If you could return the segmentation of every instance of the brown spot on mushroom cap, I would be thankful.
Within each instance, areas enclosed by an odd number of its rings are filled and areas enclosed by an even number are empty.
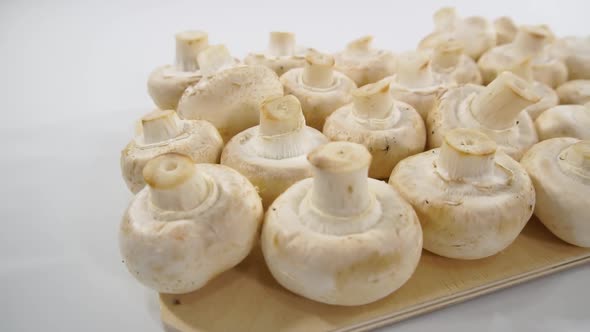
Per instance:
[[[159,156],[149,161],[143,169],[143,176],[146,183],[152,188],[164,190],[173,188],[184,183],[192,177],[195,171],[194,164],[191,158],[186,155],[175,153],[168,153]]]
[[[497,145],[495,141],[491,139],[486,135],[479,131],[473,129],[463,128],[456,128],[446,133],[443,138],[445,143],[456,151],[468,155],[487,156],[495,153],[497,149]]]
[[[345,172],[357,170],[369,166],[371,161],[372,157],[368,150],[362,145],[354,143],[336,141],[338,142],[331,142],[318,147],[308,154],[307,158],[310,163],[318,169],[334,172]]]

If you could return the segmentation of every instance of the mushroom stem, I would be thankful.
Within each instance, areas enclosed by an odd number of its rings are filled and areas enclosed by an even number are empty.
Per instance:
[[[415,88],[432,85],[433,80],[432,73],[430,69],[428,57],[420,54],[407,54],[399,57],[398,62],[396,76],[396,81],[407,87]]]
[[[480,123],[488,128],[500,130],[509,128],[516,125],[516,121],[520,113],[527,107],[539,101],[539,97],[533,92],[529,83],[509,72],[503,72],[472,100],[471,107],[472,114]]]
[[[228,49],[223,45],[215,45],[207,47],[207,48],[198,54],[198,62],[200,66],[201,72],[203,76],[210,76],[226,68],[231,67],[235,65],[235,60],[231,55]]]
[[[360,88],[353,90],[352,94],[354,106],[353,111],[356,116],[363,119],[384,119],[390,116],[394,108],[393,106],[394,102],[393,98],[390,92],[390,82],[383,80],[372,84],[368,84]]]
[[[311,203],[318,210],[329,215],[340,217],[346,217],[360,215],[368,209],[371,203],[371,197],[368,190],[368,171],[371,160],[371,156],[364,146],[348,142],[331,142],[317,148],[308,155],[308,160],[312,164],[314,171],[313,187],[311,193]]]
[[[373,40],[373,36],[364,36],[360,38],[359,38],[348,43],[346,47],[349,51],[361,53],[365,53],[369,51]]]
[[[531,55],[535,55],[539,53],[544,47],[550,39],[549,31],[541,26],[523,26],[517,33],[514,40],[514,44],[516,45],[517,49],[525,54]]]
[[[175,65],[178,70],[188,72],[199,70],[199,65],[197,59],[198,54],[208,46],[208,36],[206,32],[200,31],[184,31],[176,34],[176,58]]]
[[[532,57],[526,56],[514,62],[511,68],[506,68],[511,72],[516,75],[528,82],[533,82],[533,75],[531,65]]]
[[[496,143],[484,134],[476,130],[460,128],[449,131],[444,138],[436,164],[437,170],[443,177],[454,181],[481,178],[493,173],[495,154],[497,147]]]
[[[450,41],[437,46],[434,50],[431,62],[432,65],[444,69],[448,69],[456,67],[459,62],[461,56],[463,51],[463,48],[459,42],[455,41]]]
[[[175,153],[168,153],[155,158],[149,161],[144,168],[143,172],[144,178],[149,187],[151,202],[157,207],[164,210],[173,211],[184,211],[192,209],[200,205],[207,197],[209,193],[209,184],[206,178],[198,172],[196,172],[194,162],[187,156]]]
[[[333,73],[333,69],[335,62],[334,57],[314,52],[306,56],[306,63],[304,68],[302,77],[303,83],[309,86],[320,88],[326,88],[331,86],[334,80]]]
[[[435,30],[442,31],[448,30],[453,28],[456,22],[459,18],[455,8],[451,7],[443,7],[435,12],[433,16],[434,26],[435,24]]]
[[[150,144],[169,140],[176,137],[181,134],[182,128],[178,125],[179,119],[175,111],[171,110],[160,111],[159,109],[144,116],[141,121],[143,132],[143,139],[145,144]]]
[[[295,34],[290,32],[270,32],[269,51],[270,55],[275,56],[289,56],[295,54],[296,48]]]
[[[567,163],[571,166],[581,175],[585,177],[590,178],[590,141],[580,141],[572,145],[565,150],[564,156],[559,159],[564,158]]]

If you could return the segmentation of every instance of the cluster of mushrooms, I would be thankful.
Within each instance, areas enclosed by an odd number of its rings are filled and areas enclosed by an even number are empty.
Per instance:
[[[216,276],[240,263],[260,243],[267,267],[278,283],[294,293],[316,301],[337,305],[361,305],[381,299],[398,289],[412,276],[423,250],[454,259],[478,259],[498,254],[515,240],[533,214],[556,236],[573,245],[590,247],[590,99],[590,37],[556,37],[546,25],[518,26],[507,16],[491,22],[482,17],[459,17],[453,8],[442,8],[434,14],[435,30],[420,42],[417,50],[398,54],[372,47],[370,36],[351,41],[342,52],[331,55],[297,45],[293,33],[272,31],[268,49],[238,61],[224,45],[210,45],[206,32],[189,31],[176,34],[176,62],[153,70],[148,81],[148,91],[158,109],[140,118],[134,137],[121,154],[121,170],[128,186],[135,196],[124,215],[120,230],[120,248],[129,271],[143,284],[162,293],[185,293],[199,289]]]

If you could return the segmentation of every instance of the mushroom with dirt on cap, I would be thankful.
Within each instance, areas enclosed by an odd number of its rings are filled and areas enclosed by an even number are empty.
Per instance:
[[[227,144],[223,151],[221,158],[221,163],[238,171],[251,181],[258,190],[266,209],[274,200],[278,196],[294,183],[305,178],[313,176],[311,168],[305,156],[316,147],[329,141],[320,131],[306,126],[299,101],[292,94],[282,97],[268,100],[263,103],[260,110],[260,125],[247,129],[233,137]]]
[[[535,125],[540,141],[558,137],[571,137],[584,140],[590,140],[590,107],[579,105],[559,105],[546,111],[535,120]]]
[[[458,128],[446,133],[441,147],[408,158],[398,163],[391,176],[389,182],[416,210],[424,232],[424,248],[438,255],[459,259],[478,259],[496,254],[510,245],[520,233],[532,215],[535,202],[535,192],[530,179],[522,166],[516,161],[497,149],[496,143],[481,132],[472,129]]]
[[[156,110],[142,117],[141,121],[140,130],[137,135],[125,148],[121,153],[120,164],[123,177],[129,189],[135,194],[146,185],[142,174],[144,166],[153,158],[159,155],[171,152],[186,154],[194,161],[198,163],[217,163],[219,159],[223,145],[222,139],[215,127],[206,121],[198,120],[180,120],[173,110]]]
[[[216,276],[240,263],[249,253],[256,242],[263,215],[261,201],[254,187],[239,173],[225,166],[209,164],[196,164],[187,156],[170,152],[157,157],[148,162],[143,171],[147,186],[135,196],[124,215],[120,228],[119,241],[121,253],[129,272],[144,285],[162,293],[187,293],[200,288]]]
[[[274,31],[270,33],[270,37],[268,49],[264,52],[258,53],[251,53],[244,59],[244,63],[250,65],[262,65],[271,69],[279,76],[292,69],[295,68],[303,67],[305,63],[304,57],[308,50],[307,48],[296,45],[295,34],[290,32],[284,32]]]
[[[370,303],[387,296],[402,286],[412,275],[420,259],[422,247],[422,234],[419,222],[411,206],[392,188],[385,183],[367,177],[371,156],[363,145],[347,142],[331,142],[317,148],[308,155],[309,162],[313,165],[314,177],[296,183],[274,201],[266,215],[261,238],[261,245],[266,263],[275,279],[284,287],[297,294],[315,301],[329,304],[350,306]]]

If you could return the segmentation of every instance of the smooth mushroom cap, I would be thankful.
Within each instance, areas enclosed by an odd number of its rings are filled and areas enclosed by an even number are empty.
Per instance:
[[[459,128],[450,131],[445,135],[442,147],[421,153],[403,160],[394,169],[389,182],[414,208],[422,225],[424,236],[424,248],[441,256],[460,259],[478,259],[496,254],[510,245],[522,230],[531,216],[535,203],[535,193],[530,179],[520,164],[501,151],[497,151],[495,142],[477,130]]]
[[[538,141],[533,121],[525,110],[531,105],[537,103],[540,99],[532,85],[511,73],[505,72],[486,87],[467,85],[450,89],[442,96],[436,108],[430,112],[426,123],[428,138],[428,146],[432,149],[442,145],[444,135],[450,130],[456,128],[472,128],[480,130],[498,143],[500,149],[518,161],[527,149]]]
[[[577,104],[582,105],[590,102],[590,80],[575,80],[564,83],[556,89],[561,104]]]
[[[207,121],[195,120],[180,120],[173,110],[156,110],[141,118],[141,129],[132,141],[128,143],[121,153],[120,164],[123,177],[128,187],[135,194],[145,186],[142,171],[147,162],[158,155],[173,152],[184,154],[188,156],[196,163],[218,163],[223,145],[223,141],[216,128]]]
[[[513,41],[518,31],[518,27],[511,18],[506,16],[502,16],[494,20],[493,24],[496,31],[496,41],[497,45],[501,45],[509,43]]]
[[[410,278],[418,263],[421,253],[422,235],[419,223],[414,211],[393,189],[383,182],[366,178],[371,156],[362,145],[345,142],[333,142],[319,147],[307,156],[314,169],[314,178],[301,181],[292,186],[271,205],[265,219],[261,241],[264,257],[271,273],[280,284],[294,293],[316,301],[337,305],[361,305],[381,299],[399,288]]]
[[[323,128],[326,117],[338,108],[351,102],[352,100],[351,91],[356,88],[355,82],[343,74],[334,70],[334,59],[332,56],[323,54],[316,52],[312,52],[306,56],[306,65],[302,68],[296,68],[289,71],[281,76],[280,80],[284,87],[285,94],[291,94],[295,96],[299,99],[307,125],[321,131]]]
[[[244,63],[250,65],[260,65],[265,66],[273,70],[279,77],[291,69],[303,67],[305,63],[304,57],[307,52],[307,49],[296,45],[295,34],[290,32],[283,32],[275,31],[270,32],[268,49],[264,52],[260,53],[249,53],[244,60]]]
[[[389,89],[389,83],[383,80],[376,83],[366,85],[353,91],[353,103],[349,104],[338,109],[327,118],[324,127],[324,134],[333,141],[348,141],[364,145],[372,155],[373,161],[369,170],[369,176],[378,179],[387,179],[395,165],[401,160],[409,156],[423,151],[425,146],[426,138],[425,128],[422,119],[415,109],[407,104],[393,99]]]
[[[549,109],[536,119],[535,126],[540,140],[545,140],[557,137],[571,137],[586,140],[590,140],[590,108],[580,105],[561,105]]]
[[[572,138],[553,138],[539,143],[532,147],[522,159],[522,164],[526,169],[532,180],[537,194],[537,204],[534,211],[539,220],[555,235],[568,243],[583,247],[590,247],[590,223],[588,223],[588,198],[590,194],[590,141],[582,141]]]
[[[263,214],[260,199],[252,185],[236,171],[221,165],[205,164],[195,164],[188,156],[173,153],[159,156],[147,163],[143,173],[148,186],[135,196],[124,215],[120,228],[119,241],[121,253],[129,272],[144,285],[162,293],[187,293],[200,288],[216,276],[241,262],[248,254],[256,241]]]
[[[317,146],[329,142],[327,138],[318,130],[305,126],[305,122],[299,102],[296,97],[290,95],[268,100],[262,104],[260,114],[260,125],[247,129],[233,137],[224,148],[221,159],[221,163],[236,170],[249,179],[257,189],[261,197],[265,208],[269,206],[274,200],[278,196],[294,183],[298,181],[312,176],[311,168],[306,159],[306,155]]]
[[[195,84],[202,78],[197,59],[198,54],[208,46],[208,36],[206,32],[198,31],[184,31],[176,34],[176,57],[174,65],[166,65],[155,69],[149,76],[147,85],[149,94],[152,98],[155,104],[161,109],[176,109],[178,102],[184,91],[189,86]]]
[[[391,52],[385,50],[372,48],[373,36],[364,36],[349,43],[344,50],[334,55],[335,61],[335,68],[353,80],[357,86],[361,86],[375,82],[393,74],[396,68],[395,57]]]

